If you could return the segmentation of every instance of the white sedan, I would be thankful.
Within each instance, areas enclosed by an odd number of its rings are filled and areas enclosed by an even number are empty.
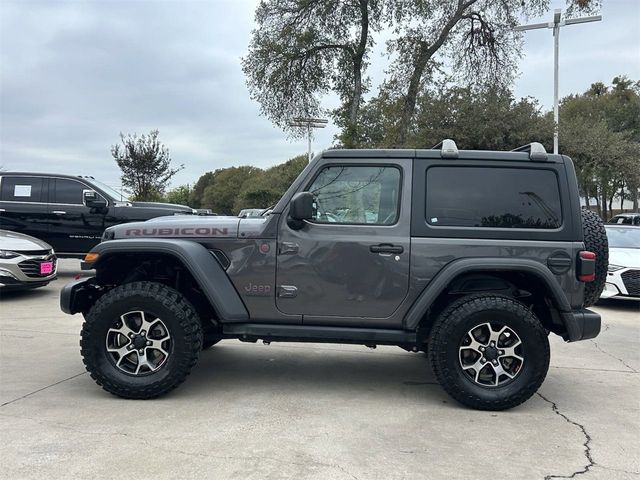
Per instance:
[[[623,225],[605,224],[609,246],[609,263],[606,284],[600,298],[604,299],[613,297],[620,298],[633,298],[640,299],[640,227]]]

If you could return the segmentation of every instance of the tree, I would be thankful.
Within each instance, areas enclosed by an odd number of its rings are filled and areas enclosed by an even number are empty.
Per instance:
[[[381,11],[381,0],[268,0],[260,2],[255,16],[258,27],[253,30],[248,54],[243,58],[242,63],[251,97],[260,103],[262,113],[280,128],[300,135],[304,133],[289,126],[288,122],[295,117],[317,117],[321,114],[320,97],[330,91],[337,93],[343,104],[341,111],[346,119],[347,129],[356,130],[362,95],[366,88],[367,80],[364,76],[367,56],[372,44],[371,31],[378,28]]]
[[[522,17],[540,15],[549,8],[549,0],[442,0],[417,0],[410,2],[395,0],[390,10],[397,37],[388,42],[388,53],[396,57],[390,69],[391,78],[386,86],[395,86],[401,103],[394,144],[399,147],[406,146],[412,118],[416,111],[417,98],[425,79],[431,79],[443,64],[447,65],[450,75],[461,83],[481,86],[494,85],[503,87],[509,84],[517,69],[517,60],[521,52],[521,35],[513,30]],[[599,0],[567,0],[569,17],[577,12],[590,12],[598,8]]]
[[[531,98],[516,100],[508,89],[497,87],[483,89],[443,85],[436,89],[425,90],[418,96],[416,112],[409,127],[410,135],[406,141],[416,148],[430,148],[445,138],[454,138],[460,148],[470,149],[509,150],[533,141],[541,142],[549,147],[552,141],[553,123],[551,115],[542,113],[536,100]],[[398,100],[389,96],[381,95],[368,102],[362,109],[362,120],[368,135],[361,135],[358,140],[365,148],[388,148],[394,144],[395,120],[403,105]]]
[[[203,208],[210,208],[215,212],[220,214],[231,215],[236,214],[235,207],[235,201],[238,194],[242,189],[246,182],[254,181],[256,176],[263,171],[259,168],[251,166],[242,166],[216,170],[211,178],[213,180],[204,189],[202,204]]]
[[[278,201],[308,163],[308,159],[306,155],[301,155],[291,159],[284,163],[277,165],[266,170],[255,176],[250,182],[246,182],[236,198],[234,206],[237,211],[244,208],[266,208],[273,205]]]
[[[207,172],[200,177],[195,184],[191,192],[190,199],[190,205],[196,208],[202,208],[203,198],[205,188],[213,182],[215,176],[215,172]]]
[[[382,30],[392,35],[386,46],[392,61],[387,71],[388,77],[383,85],[399,102],[393,138],[393,146],[405,146],[421,89],[435,78],[444,64],[452,77],[465,84],[507,86],[516,71],[516,61],[520,53],[522,35],[513,30],[523,16],[539,15],[548,9],[550,0],[350,0],[263,0],[256,9],[257,28],[253,30],[248,54],[241,60],[251,97],[260,103],[261,113],[282,129],[301,136],[304,132],[288,125],[293,117],[314,117],[323,112],[321,105],[322,96],[330,92],[337,94],[341,101],[340,107],[332,111],[334,120],[342,127],[341,144],[348,148],[356,147],[364,129],[363,118],[360,112],[364,94],[369,89],[369,79],[366,75],[367,60],[374,42],[374,34]],[[597,9],[600,0],[567,0],[567,15]]]
[[[142,134],[139,138],[136,134],[126,136],[120,132],[121,144],[116,144],[111,147],[111,153],[122,172],[121,181],[123,186],[132,190],[133,199],[142,201],[157,200],[161,199],[165,191],[167,183],[177,172],[183,169],[184,164],[177,168],[171,168],[171,160],[168,148],[158,140],[159,130],[153,130],[147,135]]]
[[[167,192],[166,197],[166,201],[169,203],[184,205],[189,206],[191,203],[191,195],[192,189],[189,184],[184,184],[186,185],[181,185]]]
[[[640,89],[637,84],[623,77],[615,77],[612,89],[600,82],[593,84],[588,91],[580,95],[571,95],[562,99],[560,111],[560,143],[561,151],[571,156],[576,164],[579,183],[581,192],[588,205],[592,197],[596,199],[598,211],[604,219],[611,215],[614,197],[619,196],[622,210],[624,198],[632,199],[634,210],[638,208],[638,199],[640,184],[640,104]]]
[[[212,208],[216,213],[233,214],[244,208],[266,208],[276,203],[308,163],[307,155],[299,155],[282,164],[276,165],[266,170],[248,166],[219,169],[213,172],[207,172],[198,179],[191,195],[192,206]],[[194,205],[195,193],[196,189],[200,189],[202,193],[198,204]]]

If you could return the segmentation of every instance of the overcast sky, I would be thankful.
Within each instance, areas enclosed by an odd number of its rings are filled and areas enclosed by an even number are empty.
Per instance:
[[[112,185],[119,185],[119,171],[110,154],[110,145],[118,141],[119,132],[144,133],[158,127],[161,140],[168,145],[174,162],[187,167],[174,178],[173,185],[195,181],[202,173],[221,167],[250,164],[265,168],[306,151],[306,142],[292,142],[258,113],[258,105],[249,99],[239,61],[247,49],[256,1],[131,0],[127,1],[60,1],[0,0],[0,165],[7,169],[92,175]],[[603,22],[563,27],[561,34],[560,61],[560,95],[584,91],[595,81],[609,82],[620,73],[640,80],[640,0],[603,0]],[[514,86],[516,96],[535,96],[546,109],[552,106],[552,37],[550,29],[526,32],[521,72]],[[379,50],[373,56],[370,72],[375,86],[380,81],[386,61]],[[331,146],[336,129],[328,128],[317,135],[314,145],[315,151]],[[564,0],[552,1],[552,8],[564,7]]]

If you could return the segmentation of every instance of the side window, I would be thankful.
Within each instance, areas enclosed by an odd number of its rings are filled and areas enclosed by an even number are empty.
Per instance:
[[[4,201],[29,202],[46,202],[46,195],[44,191],[44,179],[39,177],[10,177],[2,176],[1,184],[0,199]]]
[[[83,184],[75,180],[61,179],[55,179],[55,185],[52,203],[75,204],[83,204],[83,190],[88,188]]]
[[[315,199],[314,222],[321,223],[363,224],[382,225],[392,225],[398,220],[399,208],[401,176],[399,168],[390,166],[359,166],[338,165],[325,167],[316,178],[308,190],[314,194]]]
[[[562,226],[562,217],[559,188],[556,173],[550,170],[533,169],[457,167],[432,167],[427,170],[426,195],[426,220],[430,225],[439,226],[502,228],[554,229]]]

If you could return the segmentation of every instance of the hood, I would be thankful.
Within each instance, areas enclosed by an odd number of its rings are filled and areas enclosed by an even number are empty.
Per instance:
[[[34,237],[10,231],[0,230],[0,249],[18,252],[24,251],[45,250],[52,250],[51,246],[45,242]]]
[[[237,238],[238,234],[239,219],[237,217],[177,215],[158,217],[142,222],[125,223],[108,228],[105,233],[106,238],[113,239],[140,238]]]
[[[128,202],[134,207],[154,208],[163,209],[167,209],[171,210],[182,211],[190,213],[193,213],[193,209],[187,206],[176,204],[156,202],[141,202],[135,201],[133,202]]]
[[[624,267],[640,268],[640,248],[621,248],[611,247],[609,250],[609,265],[616,265]]]

